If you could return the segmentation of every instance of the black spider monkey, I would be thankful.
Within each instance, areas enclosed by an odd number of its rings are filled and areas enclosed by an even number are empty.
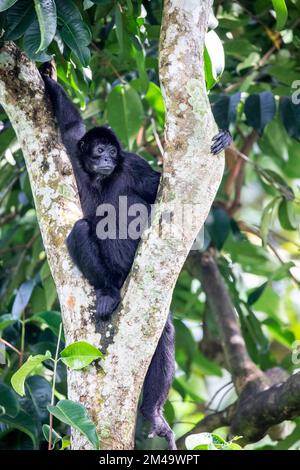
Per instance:
[[[102,204],[110,204],[115,208],[118,221],[119,196],[127,196],[128,204],[142,203],[148,211],[155,201],[161,174],[153,169],[145,160],[137,155],[123,150],[118,139],[112,130],[106,127],[96,127],[87,132],[80,114],[71,102],[63,88],[52,78],[55,72],[51,63],[45,63],[41,70],[47,93],[51,100],[63,143],[71,160],[77,184],[84,217],[76,222],[67,239],[67,246],[72,259],[96,291],[96,320],[107,320],[120,303],[120,290],[131,268],[139,239],[126,238],[128,239],[99,239],[96,234],[96,226],[99,219],[96,215],[97,207]],[[143,390],[142,415],[151,422],[151,436],[157,435],[166,438],[170,449],[176,449],[174,434],[163,416],[163,409],[174,374],[174,328],[170,314],[169,316],[146,376]],[[218,153],[230,144],[232,136],[226,131],[221,131],[214,139],[211,150],[214,154]]]

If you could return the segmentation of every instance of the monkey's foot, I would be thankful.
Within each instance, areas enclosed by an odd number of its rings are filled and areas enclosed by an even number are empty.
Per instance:
[[[151,432],[147,437],[152,438],[156,436],[165,438],[167,442],[169,451],[170,450],[177,450],[177,448],[175,440],[175,436],[173,432],[168,424],[162,415],[161,412],[156,412],[158,413],[154,415],[149,419],[151,423]]]
[[[120,301],[120,292],[116,289],[113,288],[109,289],[96,289],[96,320],[107,321],[117,307]]]
[[[229,131],[227,130],[221,130],[218,134],[214,136],[212,140],[213,142],[211,148],[211,153],[215,155],[216,155],[231,145],[233,139]]]

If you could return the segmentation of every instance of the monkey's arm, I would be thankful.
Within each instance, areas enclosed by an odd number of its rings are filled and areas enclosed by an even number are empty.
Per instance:
[[[62,141],[65,146],[73,165],[76,163],[77,147],[78,141],[82,138],[86,131],[83,121],[78,111],[73,104],[65,91],[53,78],[55,71],[51,63],[46,63],[40,71],[45,84],[45,88],[47,93],[50,98],[61,135]]]

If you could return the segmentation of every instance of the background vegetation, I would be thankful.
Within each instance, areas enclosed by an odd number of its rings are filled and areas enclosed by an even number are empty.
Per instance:
[[[217,33],[223,43],[226,59],[226,68],[220,80],[215,84],[211,57],[206,60],[206,78],[215,117],[220,128],[230,128],[234,138],[234,149],[226,154],[226,169],[221,187],[205,227],[203,252],[209,248],[217,257],[219,269],[238,317],[251,359],[263,370],[278,366],[291,374],[300,367],[296,340],[300,340],[299,251],[300,108],[292,97],[300,86],[300,3],[296,0],[278,1],[258,0],[254,1],[215,1],[214,10],[219,22]],[[158,45],[162,8],[162,1],[58,0],[46,2],[27,0],[1,0],[0,6],[1,41],[14,40],[34,61],[43,62],[54,56],[59,80],[81,111],[88,127],[106,123],[113,127],[125,146],[139,153],[158,169],[162,167],[164,108],[158,77]],[[55,353],[60,320],[58,299],[43,248],[26,170],[15,134],[4,112],[0,110],[0,235],[0,331],[3,361],[0,372],[0,449],[45,448],[47,444],[41,427],[49,421],[47,406],[50,402],[53,362],[49,361],[40,364],[26,381],[24,398],[19,397],[11,387],[10,378],[30,354]],[[176,331],[176,350],[177,372],[166,408],[166,415],[178,438],[191,429],[211,410],[222,410],[236,399],[230,373],[226,370],[217,325],[207,306],[207,299],[199,279],[187,266],[178,279],[172,302]],[[268,437],[249,446],[255,449],[290,449],[300,447],[300,426],[296,416],[282,441]],[[55,399],[65,398],[67,393],[65,364],[58,362]],[[160,448],[163,442],[146,440],[144,424],[138,420],[137,441],[138,448]],[[57,422],[55,428],[65,434],[68,429]],[[225,429],[218,432],[226,437]]]

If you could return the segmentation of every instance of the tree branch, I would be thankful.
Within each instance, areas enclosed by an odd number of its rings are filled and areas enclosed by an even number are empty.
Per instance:
[[[214,317],[218,325],[220,338],[226,361],[226,367],[231,372],[238,398],[236,402],[220,412],[208,415],[191,430],[178,440],[178,446],[183,447],[185,439],[189,434],[199,432],[210,432],[221,426],[230,426],[230,436],[239,435],[243,437],[242,443],[254,442],[262,438],[267,433],[272,434],[276,433],[277,439],[285,437],[281,423],[286,420],[294,418],[300,414],[300,373],[289,377],[286,371],[278,367],[273,368],[263,372],[257,367],[249,357],[243,337],[241,333],[236,313],[224,281],[220,273],[212,250],[201,254],[197,253],[190,256],[186,263],[186,267],[190,273],[201,281],[203,289],[206,295],[209,311]]]
[[[240,402],[236,409],[234,416],[231,422],[231,435],[243,435],[243,442],[254,442],[260,440],[268,432],[269,428],[286,420],[293,419],[300,415],[300,372],[288,378],[284,383],[276,384],[262,392],[255,394],[251,397],[249,396]]]

